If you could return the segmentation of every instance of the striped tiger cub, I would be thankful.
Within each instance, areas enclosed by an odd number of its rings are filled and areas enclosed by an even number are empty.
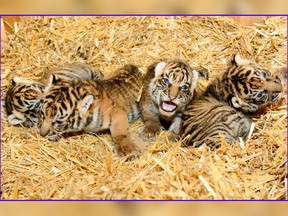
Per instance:
[[[194,89],[196,88],[198,79],[200,72],[190,67],[188,63],[177,58],[176,60],[157,62],[148,67],[147,72],[144,78],[144,85],[141,100],[140,100],[142,116],[144,124],[144,129],[141,136],[144,140],[153,140],[157,134],[163,129],[161,128],[167,129],[175,135],[179,135],[180,130],[182,113],[192,98],[194,93]],[[201,76],[205,73],[201,74]]]
[[[232,141],[240,137],[246,139],[250,130],[251,120],[247,114],[254,114],[262,107],[276,102],[280,99],[283,88],[282,82],[278,75],[274,75],[269,71],[258,67],[247,60],[242,59],[239,55],[234,55],[228,70],[211,82],[204,93],[197,99],[192,101],[187,107],[183,115],[183,135],[187,138],[186,145],[197,147],[205,143],[212,148],[219,147],[219,142],[220,134],[225,135],[227,143],[231,143]]]
[[[45,87],[46,86],[38,82],[25,79],[23,79],[20,77],[14,77],[12,81],[12,86],[8,90],[6,94],[5,101],[5,107],[9,124],[14,125],[21,124],[26,127],[32,127],[38,120],[38,113],[41,103]]]
[[[129,123],[140,117],[140,108],[137,100],[138,94],[142,86],[143,80],[143,76],[139,69],[133,65],[126,65],[119,69],[108,78],[101,80],[89,80],[77,79],[70,81],[62,80],[55,75],[52,75],[50,81],[45,90],[46,94],[41,109],[38,127],[41,135],[52,141],[57,141],[64,134],[83,131],[90,134],[109,129],[113,139],[117,146],[118,153],[126,155],[129,154],[139,154],[139,148],[132,140],[129,133]]]
[[[19,77],[14,77],[12,81],[12,85],[7,91],[5,100],[6,110],[8,116],[8,120],[9,124],[14,125],[22,124],[22,125],[27,127],[31,127],[38,122],[38,116],[39,108],[41,105],[45,86],[48,82],[49,78],[53,73],[62,79],[68,80],[77,79],[101,79],[105,76],[101,72],[93,67],[83,63],[72,63],[70,64],[65,64],[62,66],[56,67],[49,71],[45,71],[43,76],[39,81],[35,81],[29,80]]]

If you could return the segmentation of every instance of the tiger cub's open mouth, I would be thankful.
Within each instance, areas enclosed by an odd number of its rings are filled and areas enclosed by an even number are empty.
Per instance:
[[[174,103],[170,101],[162,101],[161,106],[162,110],[164,110],[166,112],[173,112],[176,108],[177,110],[177,105]]]

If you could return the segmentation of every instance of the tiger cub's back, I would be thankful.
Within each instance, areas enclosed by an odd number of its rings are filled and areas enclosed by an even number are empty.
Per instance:
[[[233,140],[237,140],[240,136],[244,140],[246,139],[249,133],[251,125],[251,120],[242,113],[229,106],[214,99],[214,98],[205,97],[203,98],[194,100],[187,108],[183,116],[183,123],[182,132],[186,137],[185,144],[189,146],[198,147],[204,143],[212,149],[219,147],[221,143],[220,139],[221,133],[225,138],[227,143],[231,143]]]
[[[43,76],[40,81],[41,83],[46,84],[48,83],[51,76],[53,74],[55,75],[62,80],[84,79],[95,80],[102,79],[104,78],[104,74],[99,70],[94,67],[84,63],[65,63],[67,64],[53,68],[50,70],[44,72]]]
[[[141,71],[135,65],[128,64],[114,72],[113,71],[113,75],[108,78],[103,80],[104,81],[99,81],[109,96],[120,107],[122,107],[127,111],[129,123],[139,118],[141,114],[138,99],[139,94],[142,87],[143,81],[143,75]]]

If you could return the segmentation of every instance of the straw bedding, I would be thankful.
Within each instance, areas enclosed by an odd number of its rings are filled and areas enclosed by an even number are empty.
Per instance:
[[[285,179],[286,175],[286,93],[282,101],[262,115],[254,118],[255,127],[250,139],[245,142],[236,141],[231,146],[222,141],[222,147],[214,151],[209,151],[205,145],[199,148],[186,148],[181,146],[181,142],[169,142],[164,131],[154,143],[144,143],[138,136],[143,128],[141,120],[134,122],[130,128],[134,138],[144,149],[143,155],[138,159],[127,161],[127,158],[119,157],[109,134],[100,134],[95,136],[83,134],[66,138],[56,142],[51,142],[39,135],[35,128],[26,128],[19,126],[8,126],[2,98],[2,143],[1,147],[2,199],[168,199],[183,199],[187,200],[204,199],[286,199]],[[227,68],[226,63],[233,53],[240,52],[244,58],[252,58],[262,66],[274,71],[286,65],[286,17],[271,17],[254,26],[242,26],[229,17],[170,17],[166,16],[154,17],[125,17],[22,17],[15,29],[15,33],[6,33],[6,38],[2,43],[1,75],[2,79],[1,95],[3,99],[14,75],[36,80],[42,76],[43,71],[66,62],[85,62],[94,66],[107,74],[127,63],[139,65],[143,71],[151,64],[158,60],[178,57],[186,59],[192,66],[201,66],[209,69],[211,79]],[[206,81],[200,80],[199,86],[205,87]]]

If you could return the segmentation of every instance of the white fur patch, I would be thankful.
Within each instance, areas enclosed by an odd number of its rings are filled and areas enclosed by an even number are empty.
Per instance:
[[[180,134],[180,132],[182,121],[181,117],[176,117],[171,125],[170,124],[169,131],[170,131],[176,134]]]
[[[49,89],[53,86],[53,81],[55,80],[59,80],[59,78],[57,76],[52,74],[49,78],[49,80],[45,88],[44,93],[47,94],[48,94]]]
[[[250,63],[250,61],[245,59],[242,59],[240,55],[238,54],[236,55],[235,56],[235,61],[238,66],[245,65],[251,64]]]
[[[195,70],[192,71],[193,75],[193,80],[191,84],[191,88],[190,86],[192,92],[195,88],[196,88],[199,77],[199,73]]]
[[[12,114],[10,115],[9,115],[7,119],[8,119],[9,124],[14,125],[20,124],[25,122],[25,118],[23,119],[17,117],[16,115]]]
[[[156,65],[155,70],[155,77],[156,77],[160,76],[163,72],[165,67],[166,67],[166,63],[164,62],[160,62]]]
[[[93,102],[94,98],[92,95],[88,95],[79,103],[78,108],[80,112],[80,116],[83,117],[87,112]]]

